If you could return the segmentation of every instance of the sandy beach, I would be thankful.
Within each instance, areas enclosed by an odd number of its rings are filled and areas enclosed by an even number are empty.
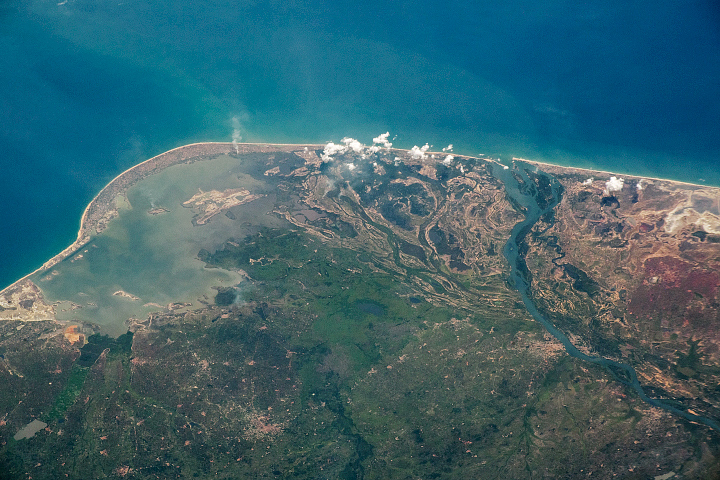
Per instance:
[[[116,197],[123,194],[127,189],[141,179],[174,165],[193,161],[196,157],[211,155],[236,154],[242,154],[275,150],[286,147],[290,149],[305,148],[322,148],[324,145],[298,144],[278,144],[264,143],[260,144],[221,142],[202,142],[178,147],[162,153],[133,166],[118,175],[105,186],[93,199],[85,209],[81,217],[80,226],[76,240],[70,245],[44,263],[40,267],[0,290],[0,295],[4,294],[22,283],[27,279],[37,273],[51,268],[83,247],[93,235],[99,233],[116,214],[113,204]]]
[[[83,212],[77,237],[73,243],[47,261],[39,268],[0,290],[1,295],[18,286],[34,274],[51,268],[83,247],[93,236],[101,232],[117,213],[115,205],[115,199],[138,181],[174,165],[194,162],[198,157],[212,155],[241,154],[274,151],[279,149],[291,151],[306,148],[317,150],[326,147],[321,144],[238,143],[227,142],[203,142],[181,146],[162,153],[135,165],[116,176],[96,195]],[[520,161],[543,167],[550,173],[561,171],[571,171],[579,173],[585,173],[589,176],[620,176],[639,180],[642,179],[663,182],[693,189],[702,188],[717,188],[704,185],[652,177],[628,174],[622,175],[608,171],[565,166],[513,156],[513,161]],[[426,151],[426,157],[419,161],[426,163],[440,163],[445,155],[452,154],[456,159],[467,158],[475,158],[503,165],[492,158],[476,157],[448,152],[438,152]],[[387,151],[406,155],[410,150],[392,148]]]
[[[530,164],[548,167],[554,171],[563,170],[568,170],[580,173],[581,172],[588,173],[590,176],[595,175],[602,175],[622,177],[626,177],[626,178],[650,180],[691,187],[710,188],[720,188],[703,184],[692,183],[656,177],[646,176],[631,174],[621,174],[609,171],[560,165],[517,157],[513,157],[513,161],[521,161]]]

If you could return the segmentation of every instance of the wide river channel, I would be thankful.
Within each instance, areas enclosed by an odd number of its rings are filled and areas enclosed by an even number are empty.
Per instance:
[[[512,169],[504,169],[499,166],[493,168],[492,174],[504,183],[508,195],[512,201],[524,211],[525,219],[515,225],[507,242],[504,247],[503,252],[511,268],[511,279],[519,293],[525,306],[534,319],[539,322],[558,340],[562,343],[568,354],[581,360],[606,367],[618,381],[632,388],[642,400],[653,406],[661,408],[692,421],[702,423],[715,430],[720,432],[720,425],[712,419],[690,413],[679,405],[675,406],[665,401],[649,397],[638,380],[636,372],[632,366],[602,357],[588,355],[578,350],[564,333],[557,328],[546,318],[542,315],[531,298],[529,272],[525,257],[527,250],[524,239],[539,219],[553,210],[562,199],[562,186],[555,178],[522,162],[516,162]],[[548,190],[539,192],[533,179],[529,177],[526,168],[535,171],[543,180],[548,182]],[[551,192],[551,197],[547,198],[547,191]]]

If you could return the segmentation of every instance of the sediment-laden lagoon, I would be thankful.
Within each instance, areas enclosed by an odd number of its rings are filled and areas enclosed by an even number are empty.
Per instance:
[[[267,213],[272,210],[274,193],[270,186],[250,177],[245,172],[258,166],[247,163],[249,158],[240,159],[222,155],[215,158],[188,164],[174,165],[133,185],[118,203],[118,214],[101,234],[93,236],[83,247],[50,270],[36,273],[31,278],[42,290],[48,303],[57,303],[56,311],[58,320],[86,322],[99,325],[103,333],[118,335],[127,330],[127,319],[131,317],[144,318],[152,311],[162,310],[173,302],[192,303],[192,307],[199,307],[203,301],[210,303],[217,292],[213,287],[233,287],[243,282],[240,273],[217,269],[208,269],[196,256],[201,249],[213,250],[220,246],[217,242],[230,238],[242,239],[260,225],[271,225],[283,221]],[[230,208],[230,214],[221,213],[212,217],[206,224],[193,226],[192,221],[198,210],[182,204],[201,191],[221,190],[242,189],[260,197],[245,204]]]

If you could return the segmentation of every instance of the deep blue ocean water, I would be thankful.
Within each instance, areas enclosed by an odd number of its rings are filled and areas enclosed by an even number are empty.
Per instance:
[[[399,148],[428,143],[439,148],[451,142],[459,153],[527,157],[556,163],[720,185],[720,8],[714,0],[677,1],[439,1],[213,0],[187,1],[7,0],[0,3],[0,226],[0,284],[4,286],[33,270],[74,240],[82,211],[98,190],[121,171],[164,150],[196,140],[229,141],[235,128],[245,141],[292,142],[324,142],[350,135],[368,144],[377,134],[390,130]]]

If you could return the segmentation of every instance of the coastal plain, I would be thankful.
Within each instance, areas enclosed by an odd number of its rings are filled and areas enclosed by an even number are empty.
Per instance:
[[[195,144],[168,152],[119,175],[93,201],[84,214],[78,241],[37,271],[0,292],[0,407],[0,478],[398,478],[716,478],[720,471],[720,436],[715,429],[644,402],[610,370],[575,358],[529,314],[511,280],[503,248],[525,211],[509,197],[498,172],[506,167],[494,159],[353,145]],[[529,294],[538,309],[584,353],[632,365],[646,393],[701,418],[720,420],[720,275],[720,190],[636,176],[632,178],[517,160],[507,168],[527,175],[540,203],[549,178],[562,185],[562,201],[529,230],[521,247],[531,287]],[[45,426],[29,438],[17,433],[42,422]]]

